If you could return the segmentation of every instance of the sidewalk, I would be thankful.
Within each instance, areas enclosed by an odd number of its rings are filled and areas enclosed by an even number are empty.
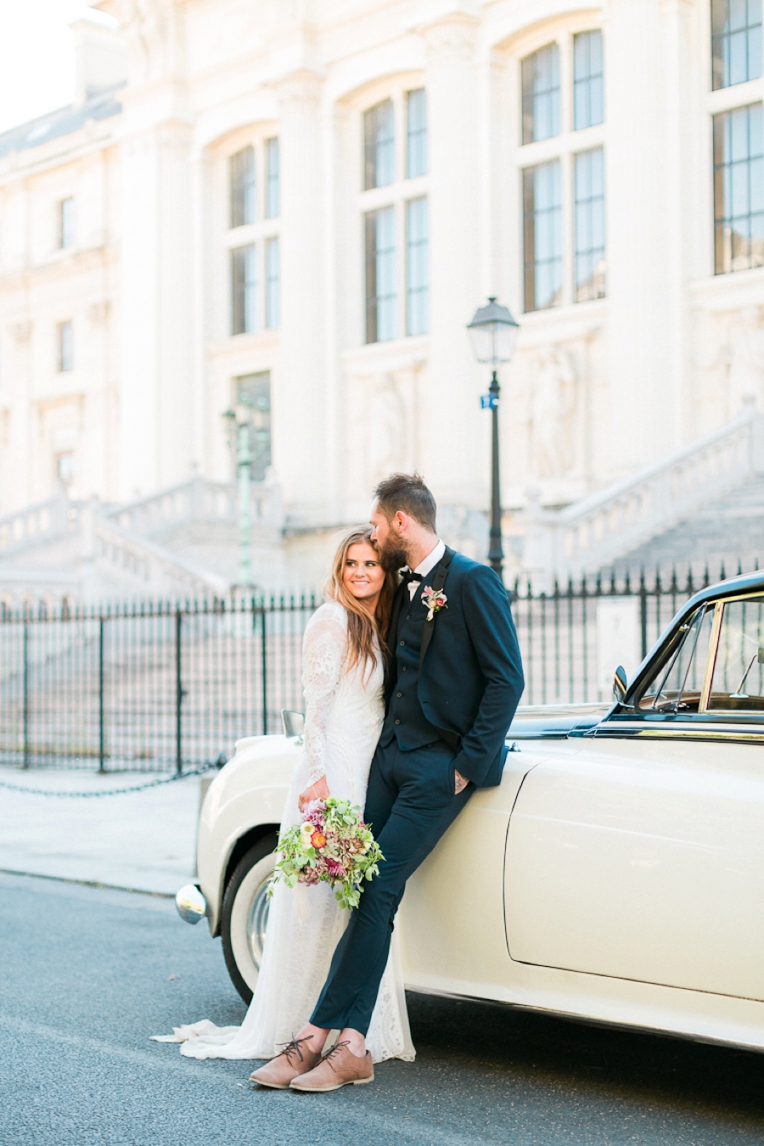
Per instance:
[[[0,869],[79,880],[93,881],[144,891],[172,893],[193,877],[201,778],[197,776],[138,792],[97,798],[63,798],[0,789]],[[157,773],[124,773],[100,775],[92,771],[43,769],[25,771],[5,766],[0,767],[0,782],[38,790],[78,792],[102,792],[144,783],[159,777]]]

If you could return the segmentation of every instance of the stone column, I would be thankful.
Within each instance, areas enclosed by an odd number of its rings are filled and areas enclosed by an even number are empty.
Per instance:
[[[682,328],[678,309],[680,268],[675,229],[681,225],[680,154],[670,155],[669,139],[677,150],[682,142],[669,129],[681,112],[669,105],[683,79],[679,76],[668,86],[665,75],[678,63],[665,60],[662,0],[612,0],[604,26],[605,48],[606,180],[608,235],[608,330],[612,425],[610,448],[611,477],[627,474],[668,452],[679,439],[677,395],[681,392],[681,354],[676,351]]]
[[[482,300],[480,291],[478,86],[475,59],[475,18],[462,12],[455,12],[421,30],[429,46],[426,75],[430,178],[430,360],[421,398],[421,467],[441,503],[487,507],[490,455],[488,418],[481,419],[478,398],[481,389],[465,326]]]
[[[321,80],[316,74],[306,69],[293,73],[276,84],[280,103],[281,174],[281,280],[280,383],[274,406],[274,457],[277,476],[283,486],[288,518],[303,524],[321,524],[328,467],[326,409],[323,393],[325,308],[323,263],[325,255],[320,106]]]
[[[174,118],[128,134],[121,144],[120,393],[120,495],[127,499],[181,480],[190,475],[194,448],[192,378],[193,318],[192,295],[189,126]]]

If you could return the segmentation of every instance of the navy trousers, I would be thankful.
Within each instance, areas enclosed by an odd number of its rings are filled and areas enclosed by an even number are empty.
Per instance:
[[[475,787],[471,782],[459,795],[454,795],[454,752],[442,741],[409,751],[402,751],[395,740],[385,747],[378,746],[371,766],[364,819],[371,826],[385,858],[380,864],[380,875],[364,885],[359,907],[352,912],[350,921],[335,951],[327,980],[310,1020],[322,1029],[352,1028],[366,1035],[387,961],[395,916],[409,877],[417,869],[465,805]]]

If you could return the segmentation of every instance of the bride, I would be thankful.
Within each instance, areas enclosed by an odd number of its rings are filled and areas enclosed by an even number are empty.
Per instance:
[[[304,746],[297,761],[281,824],[282,831],[301,821],[300,811],[309,802],[333,794],[363,809],[370,765],[383,722],[383,650],[396,578],[383,570],[369,528],[350,531],[337,549],[326,593],[328,599],[310,619],[303,640],[303,679],[306,707]],[[289,889],[279,881],[271,900],[261,968],[251,1003],[242,1027],[215,1027],[209,1020],[179,1028],[165,1040],[182,1042],[181,1054],[193,1058],[274,1059],[250,1077],[261,1084],[283,1089],[281,1074],[315,1065],[320,1049],[297,1044],[293,1037],[308,1021],[326,979],[334,949],[349,919],[349,911],[339,907],[328,884],[302,885]],[[374,1062],[396,1057],[412,1062],[415,1054],[409,1030],[398,945],[395,936],[366,1041]]]

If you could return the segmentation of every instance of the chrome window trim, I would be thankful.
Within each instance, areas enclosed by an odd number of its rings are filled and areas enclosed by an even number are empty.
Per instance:
[[[700,740],[715,742],[722,740],[737,742],[764,743],[764,721],[746,726],[742,724],[730,724],[722,721],[704,722],[697,721],[697,716],[689,715],[675,723],[661,722],[644,722],[637,720],[605,722],[594,730],[594,738],[625,738]]]
[[[698,714],[706,712],[718,651],[725,601],[716,601],[715,609],[704,681],[698,706]]]
[[[710,645],[707,672],[699,704],[699,714],[726,714],[729,710],[721,709],[714,709],[709,707],[710,694],[719,646],[724,614],[727,605],[736,602],[760,599],[764,599],[764,592],[759,590],[755,592],[738,594],[716,602],[716,612]],[[751,709],[751,715],[754,719],[755,710]]]

